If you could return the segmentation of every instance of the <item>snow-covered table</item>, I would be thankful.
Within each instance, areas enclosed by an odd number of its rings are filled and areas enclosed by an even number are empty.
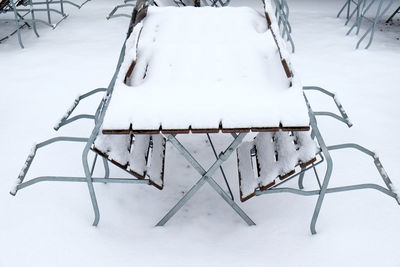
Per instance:
[[[187,7],[183,8],[169,7],[165,8],[149,7],[145,18],[135,27],[131,36],[128,40],[125,58],[103,123],[103,133],[152,133],[161,131],[165,133],[180,132],[216,132],[220,130],[227,132],[267,131],[283,129],[306,130],[309,126],[309,119],[302,92],[302,87],[291,68],[283,42],[273,31],[274,27],[270,17],[245,7],[235,8],[201,8]]]
[[[284,42],[280,36],[278,27],[269,2],[265,1],[265,14],[261,14],[249,8],[243,7],[238,8],[148,7],[143,0],[136,5],[137,13],[132,31],[126,42],[125,56],[108,103],[102,126],[102,134],[124,134],[132,139],[137,134],[157,134],[162,133],[199,173],[201,177],[183,197],[160,221],[157,225],[164,225],[200,188],[206,181],[250,226],[255,224],[234,201],[216,182],[212,177],[219,167],[222,172],[221,164],[228,159],[243,141],[248,132],[279,131],[302,131],[309,130],[309,120],[308,111],[303,95],[302,86],[292,70]],[[218,155],[213,146],[216,161],[208,169],[204,168],[176,138],[175,134],[198,133],[206,133],[212,145],[209,134],[220,131],[231,133],[234,139],[226,149]]]

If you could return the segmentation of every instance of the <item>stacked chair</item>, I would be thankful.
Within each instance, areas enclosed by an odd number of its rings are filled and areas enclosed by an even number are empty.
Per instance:
[[[372,43],[376,29],[377,25],[383,18],[395,1],[396,0],[346,0],[344,4],[337,15],[338,18],[345,11],[345,16],[346,20],[345,25],[347,25],[352,22],[351,26],[346,35],[348,35],[354,31],[357,36],[362,29],[363,24],[366,30],[361,36],[358,41],[356,45],[357,50],[361,45],[365,39],[369,41],[367,43],[364,47],[368,49]],[[389,20],[396,14],[398,10],[388,19]],[[365,22],[369,22],[366,26]]]
[[[85,1],[80,6],[71,1],[65,0],[46,0],[42,1],[38,0],[0,0],[0,23],[7,23],[14,26],[14,29],[4,37],[0,37],[0,43],[15,34],[17,34],[19,43],[22,49],[24,46],[22,42],[21,33],[22,28],[33,28],[35,35],[39,37],[37,26],[38,23],[51,27],[52,29],[56,28],[61,21],[68,17],[64,9],[64,4],[69,4],[78,8],[80,8],[90,0]],[[45,13],[46,18],[38,18],[38,14],[42,13]],[[53,14],[56,14],[59,18],[55,23]]]

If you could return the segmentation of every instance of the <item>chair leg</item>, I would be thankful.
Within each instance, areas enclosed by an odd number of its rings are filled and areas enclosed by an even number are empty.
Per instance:
[[[92,180],[92,177],[89,169],[88,160],[88,153],[90,148],[90,144],[93,143],[94,138],[90,138],[84,149],[83,153],[82,154],[82,162],[84,171],[86,178],[87,183],[90,196],[95,217],[93,222],[93,226],[97,226],[100,218],[100,215],[97,201],[96,197]]]
[[[319,194],[318,198],[313,214],[311,221],[310,228],[312,234],[316,234],[316,224],[319,214],[325,195],[327,191],[332,172],[333,166],[333,162],[328,149],[322,136],[318,128],[316,118],[312,110],[309,102],[307,98],[304,93],[305,100],[309,110],[310,122],[312,129],[312,133],[317,140],[322,151],[322,153],[325,157],[327,163],[327,167],[325,175],[321,189],[319,190]]]
[[[327,153],[324,153],[325,158],[326,156],[327,168],[322,186],[318,198],[311,221],[310,228],[312,234],[316,234],[316,224],[322,204],[323,201],[328,188],[329,182],[332,172],[333,166],[333,162],[331,156],[330,156],[328,151],[326,150]],[[324,151],[327,148],[325,147]]]
[[[39,35],[37,29],[35,18],[34,10],[31,4],[31,9],[32,23],[34,32],[37,37],[39,37]]]
[[[20,19],[19,19],[14,0],[10,0],[11,5],[14,13],[16,29],[18,38],[18,42],[19,42],[21,48],[24,48],[24,46],[22,42],[22,39],[20,29],[20,22],[19,24]]]
[[[110,172],[108,162],[105,158],[103,158],[103,162],[105,173],[104,178],[107,179],[109,178],[110,174]]]
[[[298,181],[298,185],[299,189],[304,189],[303,182],[305,173],[303,172],[301,173],[300,173]]]

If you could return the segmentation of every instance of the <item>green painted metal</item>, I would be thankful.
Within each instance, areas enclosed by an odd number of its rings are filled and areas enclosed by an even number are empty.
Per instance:
[[[347,13],[345,25],[347,25],[354,18],[353,24],[348,31],[346,35],[349,35],[354,29],[357,36],[359,34],[361,27],[364,21],[370,21],[370,25],[367,26],[366,30],[362,36],[361,36],[356,45],[356,49],[358,49],[367,37],[368,41],[364,48],[368,49],[372,43],[374,36],[376,28],[377,23],[382,20],[384,16],[396,0],[346,0],[344,4],[337,15],[338,18],[341,15],[343,11],[347,9]],[[377,7],[375,12],[373,12],[372,19],[368,18],[371,16],[368,12],[373,9],[371,8],[377,3]]]
[[[108,20],[112,18],[121,17],[126,17],[130,18],[131,16],[132,15],[120,13],[121,14],[115,14],[119,9],[127,7],[133,7],[136,5],[134,4],[130,4],[126,3],[124,4],[115,6],[114,8],[109,14],[106,18]]]
[[[248,225],[256,225],[248,216],[222,189],[215,181],[212,177],[213,173],[221,166],[221,164],[229,158],[242,141],[246,134],[247,133],[241,133],[236,136],[232,142],[225,151],[220,153],[217,159],[207,171],[203,168],[200,164],[190,153],[178,140],[174,135],[168,135],[168,140],[198,172],[202,176],[196,183],[170,211],[158,222],[156,226],[162,226],[183,207],[188,200],[207,182],[235,211]]]
[[[316,118],[317,115],[323,115],[330,116],[345,123],[350,127],[352,125],[349,120],[347,114],[342,106],[333,93],[330,92],[323,88],[311,86],[304,86],[304,97],[309,111],[310,123],[312,130],[312,137],[315,137],[321,149],[322,154],[325,158],[327,163],[324,178],[322,184],[319,182],[318,175],[314,166],[312,167],[314,171],[320,186],[320,190],[304,190],[303,182],[305,171],[311,169],[311,167],[299,174],[298,185],[299,189],[293,188],[283,188],[278,186],[265,191],[256,190],[256,195],[272,194],[277,193],[289,193],[307,196],[312,196],[317,195],[318,197],[311,221],[310,228],[312,234],[316,234],[316,225],[323,202],[325,194],[366,189],[373,189],[383,193],[395,199],[400,206],[400,199],[390,179],[376,154],[362,146],[352,143],[327,146],[320,132]],[[355,149],[373,158],[376,167],[387,188],[379,185],[370,183],[366,184],[360,184],[344,186],[329,188],[329,183],[333,168],[333,161],[329,151],[338,150],[341,149]],[[305,93],[307,91],[319,91],[333,98],[342,116],[339,116],[333,113],[327,112],[315,112],[313,111]]]

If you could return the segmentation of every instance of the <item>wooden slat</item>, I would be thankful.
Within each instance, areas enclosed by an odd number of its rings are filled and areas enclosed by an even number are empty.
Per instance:
[[[163,136],[159,135],[152,135],[152,146],[153,144],[151,155],[151,159],[149,159],[150,163],[149,168],[147,174],[148,175],[150,184],[161,190],[163,189],[164,183],[164,176],[165,162],[166,140]],[[158,180],[157,182],[153,174],[154,170],[157,173],[154,175],[159,175],[161,179],[161,185]],[[153,168],[157,168],[160,166],[162,167],[158,170]],[[160,151],[161,149],[161,153],[159,153]]]
[[[9,3],[9,0],[4,0],[0,1],[0,11],[6,7]]]
[[[267,174],[260,171],[264,168],[273,171],[273,164],[278,164],[280,160],[279,150],[279,146],[284,145],[286,149],[292,150],[290,148],[293,144],[293,149],[292,153],[295,157],[293,160],[293,166],[292,170],[286,170],[285,173],[278,174],[271,182],[265,185],[259,185],[259,190],[264,191],[276,186],[282,182],[293,177],[297,173],[315,163],[317,164],[323,161],[322,157],[317,163],[317,158],[316,156],[304,163],[299,160],[300,153],[298,155],[299,146],[303,145],[299,139],[297,139],[299,133],[296,134],[288,132],[282,132],[267,134],[264,137],[258,136],[260,142],[268,142],[268,140],[273,142],[265,147],[257,142],[257,138],[254,142],[255,146],[254,152],[256,157],[258,176]],[[268,157],[268,153],[264,155],[264,159],[260,161],[261,153],[267,152],[261,150],[266,149],[271,152]],[[302,139],[306,144],[311,145],[312,139],[304,139],[305,132]],[[246,198],[241,196],[241,200],[244,201],[252,197],[253,195]],[[239,180],[243,175],[239,169]],[[283,144],[279,144],[279,142],[290,142]],[[241,181],[240,179],[239,184],[241,187]]]
[[[132,144],[128,162],[128,171],[132,173],[136,176],[140,178],[144,179],[146,174],[146,169],[148,158],[148,153],[150,145],[150,136],[146,135],[136,135],[138,136],[134,136],[134,140]]]
[[[237,148],[236,153],[237,151],[237,161],[238,169],[239,185],[240,197],[241,203],[255,196],[255,193],[258,186],[258,183],[254,174],[252,165],[250,152],[252,144],[252,142],[245,142],[241,146]],[[244,192],[243,194],[243,186],[248,186],[252,187],[252,193]]]
[[[307,126],[300,126],[288,127],[280,126],[278,127],[263,127],[241,128],[218,128],[196,129],[191,128],[185,129],[150,129],[146,130],[140,129],[131,129],[133,130],[125,129],[103,129],[102,132],[104,134],[127,134],[131,133],[136,134],[161,134],[159,133],[168,134],[178,134],[199,133],[203,134],[206,133],[217,133],[221,132],[226,133],[238,133],[259,132],[277,132],[281,130],[284,131],[309,131],[311,127]]]

